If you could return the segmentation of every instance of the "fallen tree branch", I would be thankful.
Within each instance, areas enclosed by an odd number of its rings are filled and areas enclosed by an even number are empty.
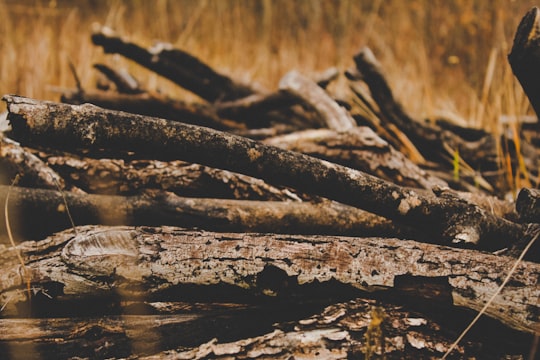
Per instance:
[[[326,92],[313,81],[303,76],[298,71],[291,71],[280,80],[279,86],[280,90],[285,92],[296,98],[300,99],[305,103],[315,110],[320,117],[322,125],[336,131],[346,131],[356,126],[356,122],[348,112],[337,104]]]
[[[255,293],[286,297],[301,290],[303,284],[333,281],[363,290],[394,288],[398,291],[401,283],[414,287],[414,279],[430,279],[444,285],[431,289],[423,285],[421,292],[416,289],[417,296],[444,303],[451,299],[454,306],[479,310],[495,291],[514,262],[513,258],[396,239],[316,236],[193,232],[175,228],[86,227],[60,233],[40,242],[29,242],[19,245],[17,249],[7,249],[0,253],[0,297],[7,313],[17,313],[17,306],[26,301],[26,282],[15,254],[17,250],[21,252],[32,277],[32,286],[50,296],[52,302],[88,296],[111,296],[113,292],[124,300],[159,297],[160,292],[183,285],[215,286],[229,284]],[[517,266],[510,285],[504,288],[485,314],[513,328],[530,333],[538,332],[540,287],[538,283],[540,264],[523,262]],[[179,289],[176,296],[186,292]]]
[[[63,178],[38,157],[25,149],[16,142],[6,137],[0,132],[0,168],[3,172],[2,176],[7,176],[13,178],[18,174],[22,179],[21,183],[25,184],[29,186],[33,186],[50,189],[64,189],[66,185]],[[9,183],[9,179],[1,178],[3,182]]]
[[[117,195],[132,195],[146,189],[156,189],[170,191],[182,196],[213,198],[225,198],[251,200],[295,201],[312,198],[304,194],[298,194],[289,189],[275,187],[259,179],[225,170],[216,169],[201,165],[178,161],[138,160],[82,157],[68,154],[52,155],[39,151],[40,158],[44,160],[46,164],[55,170],[71,183],[90,193]]]
[[[64,200],[76,225],[98,224],[109,225],[145,225],[150,226],[171,225],[217,231],[238,232],[266,232],[292,234],[349,235],[362,236],[379,236],[409,238],[421,238],[421,232],[403,227],[399,228],[386,219],[352,207],[329,201],[316,203],[269,201],[249,201],[203,198],[192,198],[180,197],[168,192],[149,191],[141,195],[126,196],[92,195],[27,188],[0,186],[0,203],[4,203],[9,191],[10,201],[11,227],[17,241],[42,239],[53,233],[70,228],[72,225],[67,215]],[[0,234],[5,234],[5,224],[0,222]],[[8,244],[8,240],[0,236],[0,243]]]
[[[143,93],[130,94],[118,93],[110,91],[102,91],[98,90],[88,91],[73,90],[62,93],[61,102],[78,105],[76,104],[90,103],[104,108],[123,111],[151,116],[214,128],[220,130],[244,129],[246,127],[241,124],[233,121],[220,118],[216,113],[213,108],[207,105],[192,103],[187,103],[182,101],[171,99],[157,93],[141,92]]]
[[[449,186],[446,182],[428,174],[382,139],[368,127],[356,127],[343,131],[336,131],[328,129],[317,129],[302,131],[275,137],[264,140],[265,144],[276,146],[288,150],[295,151],[343,165],[368,173],[403,186],[429,189]]]
[[[195,57],[181,50],[173,48],[171,44],[160,43],[147,50],[133,43],[126,41],[107,28],[100,27],[93,32],[92,39],[93,43],[102,47],[106,53],[118,53],[165,77],[210,102],[241,98],[257,92],[248,86],[234,81],[230,78],[218,73]]]
[[[498,249],[510,246],[517,240],[525,237],[525,227],[492,215],[472,204],[454,197],[443,191],[438,191],[440,196],[420,194],[355,170],[304,155],[270,146],[244,138],[206,128],[159,119],[101,109],[91,105],[74,106],[5,95],[8,108],[8,118],[13,128],[13,135],[22,142],[33,145],[37,144],[72,150],[84,148],[95,151],[103,148],[121,151],[131,151],[141,157],[165,160],[179,159],[225,169],[264,179],[272,184],[279,184],[348,204],[405,224],[414,225],[423,224],[426,235],[435,241],[447,244],[457,243],[474,244],[484,249]]]

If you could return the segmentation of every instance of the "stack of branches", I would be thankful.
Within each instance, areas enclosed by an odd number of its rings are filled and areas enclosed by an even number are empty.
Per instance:
[[[121,54],[197,95],[203,101],[191,104],[145,88],[129,74],[102,64],[94,66],[108,80],[90,91],[77,81],[77,88],[62,95],[61,102],[40,101],[13,95],[4,95],[11,127],[1,138],[0,154],[4,185],[0,187],[7,221],[2,229],[0,288],[2,340],[7,352],[26,346],[42,358],[77,357],[218,358],[316,356],[334,358],[386,356],[400,358],[440,357],[447,352],[456,357],[500,358],[510,355],[534,356],[534,337],[539,333],[539,246],[525,247],[539,235],[538,149],[536,136],[498,138],[481,130],[468,129],[443,121],[425,122],[412,118],[397,101],[372,51],[366,47],[353,56],[355,67],[342,73],[335,68],[311,78],[292,70],[280,80],[277,91],[244,84],[217,71],[190,54],[163,43],[147,49],[126,40],[105,28],[98,28],[91,39],[107,53]],[[509,60],[520,82],[528,80],[518,69],[529,67],[538,72],[538,8],[524,16]],[[502,171],[522,171],[531,186],[522,190],[515,204],[500,198],[509,189]],[[452,343],[457,334],[489,300],[484,317],[467,339],[454,348]],[[340,75],[347,79],[349,97],[336,99],[330,87]],[[500,143],[509,144],[510,168],[502,168]],[[526,247],[529,251],[517,265],[507,286],[507,274]],[[529,96],[539,102],[540,94],[523,85]],[[6,186],[18,174],[18,186]]]

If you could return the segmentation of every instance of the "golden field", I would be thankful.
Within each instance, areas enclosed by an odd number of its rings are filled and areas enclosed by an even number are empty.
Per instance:
[[[108,26],[134,41],[147,46],[158,40],[170,43],[199,57],[219,71],[273,89],[286,72],[296,68],[308,74],[334,66],[344,69],[353,65],[352,57],[362,46],[369,46],[381,62],[396,95],[408,110],[417,117],[431,117],[443,112],[461,116],[472,126],[495,130],[500,115],[520,115],[530,111],[528,103],[506,60],[519,19],[536,1],[483,0],[374,0],[370,1],[288,0],[118,0],[40,1],[0,0],[3,18],[0,27],[0,93],[14,93],[35,98],[57,100],[62,90],[76,85],[68,63],[73,63],[84,87],[93,88],[96,72],[91,68],[94,62],[104,62],[117,67],[126,67],[148,88],[162,91],[173,96],[186,96],[175,85],[118,56],[104,55],[101,49],[92,45],[90,39],[92,24],[97,23]]]

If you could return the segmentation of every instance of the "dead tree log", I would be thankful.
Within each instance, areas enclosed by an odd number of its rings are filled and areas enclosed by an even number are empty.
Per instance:
[[[50,304],[86,297],[109,297],[113,295],[126,301],[141,299],[157,301],[166,291],[177,300],[191,292],[181,286],[193,285],[208,286],[229,285],[245,289],[252,293],[286,297],[302,291],[304,285],[336,281],[353,289],[368,290],[392,289],[429,298],[431,302],[440,302],[479,311],[497,289],[515,261],[513,258],[416,242],[393,239],[316,236],[193,232],[177,228],[80,227],[50,237],[40,242],[27,242],[0,252],[0,298],[5,307],[5,314],[17,314],[29,295],[25,290],[30,282],[32,290],[48,295]],[[538,283],[540,264],[521,261],[510,282],[487,310],[486,315],[520,331],[531,333],[538,332],[540,287]],[[20,251],[25,262],[22,269],[15,251]]]
[[[9,217],[12,231],[17,241],[42,239],[53,233],[72,227],[67,211],[76,225],[98,224],[109,225],[145,225],[149,226],[170,225],[218,231],[235,232],[267,232],[289,234],[306,234],[372,236],[410,238],[422,238],[421,232],[409,228],[396,226],[386,219],[352,207],[329,201],[324,201],[316,204],[310,203],[271,201],[247,201],[205,198],[189,198],[176,196],[172,193],[157,191],[148,191],[140,195],[125,196],[93,195],[38,189],[0,186],[0,204],[4,204],[9,192]],[[3,238],[6,230],[4,220],[0,224],[0,244],[9,244],[8,239]]]
[[[157,93],[153,93],[145,92],[133,94],[115,93],[117,92],[95,90],[91,91],[83,90],[74,90],[62,94],[61,101],[70,104],[77,104],[90,103],[104,108],[123,111],[162,118],[172,120],[181,120],[182,122],[209,127],[220,130],[236,130],[245,129],[244,125],[233,121],[220,118],[216,113],[212,107],[203,104],[189,103],[182,101],[171,99]]]
[[[291,304],[284,306],[273,304],[253,306],[226,304],[219,306],[180,304],[185,308],[177,314],[156,315],[111,315],[102,317],[30,319],[0,319],[0,343],[4,345],[3,354],[8,357],[24,349],[25,357],[52,360],[75,358],[93,358],[186,359],[230,359],[259,358],[265,355],[275,359],[306,358],[345,359],[384,356],[388,359],[410,359],[439,358],[447,350],[453,340],[453,324],[433,320],[418,312],[405,310],[395,305],[358,298],[350,301],[334,304],[322,309],[310,309],[311,313]],[[451,354],[454,358],[502,359],[526,354],[531,337],[517,335],[491,324],[478,327],[480,331],[470,337]],[[488,330],[489,325],[499,336],[492,336],[481,332]]]
[[[295,71],[291,71],[281,79],[279,86],[280,90],[300,99],[309,106],[315,110],[320,117],[321,121],[321,125],[337,131],[346,131],[356,126],[356,122],[348,112],[337,104],[334,100],[330,98],[326,92],[314,82]]]
[[[271,138],[264,140],[265,144],[276,146],[285,149],[302,153],[356,169],[403,186],[429,189],[449,186],[446,182],[428,174],[382,139],[368,127],[355,127],[344,131],[336,131],[328,129],[316,129],[293,133]]]
[[[251,87],[237,82],[228,77],[218,73],[195,57],[179,49],[175,49],[169,44],[161,43],[148,50],[125,40],[115,34],[109,29],[100,27],[93,32],[92,39],[93,43],[102,47],[106,53],[117,53],[130,59],[165,77],[210,102],[214,102],[218,100],[229,100],[241,98],[256,93]]]
[[[4,178],[0,179],[1,183],[9,183],[18,174],[21,178],[21,183],[29,186],[33,186],[51,189],[64,189],[66,185],[63,179],[41,159],[25,149],[15,142],[0,133],[0,168],[4,176],[10,177],[7,179]]]
[[[440,358],[449,348],[453,340],[447,335],[448,324],[443,325],[426,318],[422,314],[406,311],[396,306],[384,304],[384,308],[375,302],[361,299],[356,299],[345,303],[340,303],[329,306],[320,313],[294,323],[294,327],[276,325],[277,329],[264,335],[227,343],[216,338],[195,348],[169,351],[140,358],[146,360],[161,359],[228,359],[232,358],[245,359],[267,355],[273,359],[310,358],[340,359],[363,358],[408,359]],[[509,339],[516,338],[503,332],[496,340],[484,335],[482,342],[470,337],[467,342],[459,346],[451,354],[452,358],[469,358],[467,357],[498,359],[509,357],[513,354],[518,356],[526,354],[531,338],[517,340],[517,344],[521,344],[521,349],[502,344],[500,338]]]
[[[437,242],[474,244],[484,249],[497,249],[510,246],[517,240],[525,237],[525,228],[521,225],[510,222],[492,215],[472,204],[457,199],[444,192],[431,196],[423,195],[358,171],[301,154],[284,150],[247,139],[206,128],[159,119],[106,110],[90,105],[74,106],[49,102],[43,102],[15,96],[4,96],[9,112],[8,116],[13,128],[13,136],[27,144],[60,147],[70,150],[85,148],[91,150],[107,149],[132,151],[139,156],[165,160],[180,159],[239,172],[264,179],[271,183],[284,185],[354,206],[409,225],[426,224],[423,230]]]

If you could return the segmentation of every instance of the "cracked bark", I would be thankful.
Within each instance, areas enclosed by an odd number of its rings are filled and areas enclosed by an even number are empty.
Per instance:
[[[443,304],[480,310],[497,288],[515,260],[513,258],[396,239],[321,236],[221,233],[190,231],[170,227],[150,228],[114,227],[110,228],[88,226],[60,233],[39,242],[25,242],[17,247],[27,264],[24,272],[20,267],[14,249],[5,249],[0,255],[2,270],[0,274],[0,297],[5,307],[5,314],[17,314],[27,299],[26,284],[30,279],[33,288],[45,293],[52,298],[41,304],[46,310],[47,305],[89,296],[96,297],[119,296],[123,301],[144,299],[157,301],[167,289],[178,301],[186,293],[181,286],[196,285],[209,287],[223,285],[244,289],[250,293],[286,298],[302,292],[304,285],[336,282],[358,290],[395,289],[398,299],[400,292],[412,287],[407,294]],[[510,285],[504,288],[485,315],[522,332],[534,333],[539,323],[539,288],[540,264],[523,262],[518,265]],[[415,288],[419,282],[406,279],[431,279],[443,285],[430,291],[429,287]],[[325,296],[322,292],[309,296]],[[30,274],[29,280],[23,275]]]
[[[71,150],[84,149],[91,152],[105,148],[114,151],[130,151],[141,157],[165,160],[179,159],[238,172],[263,179],[272,184],[279,184],[341,202],[409,225],[426,224],[425,229],[427,236],[438,242],[475,245],[483,249],[498,249],[512,245],[516,240],[525,237],[525,228],[521,225],[506,221],[444,191],[437,191],[438,195],[421,194],[349,168],[233,135],[201,127],[103,109],[90,105],[74,106],[5,95],[4,99],[8,106],[8,119],[12,124],[14,137],[25,144],[55,147]]]

